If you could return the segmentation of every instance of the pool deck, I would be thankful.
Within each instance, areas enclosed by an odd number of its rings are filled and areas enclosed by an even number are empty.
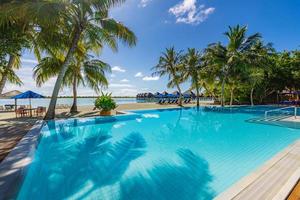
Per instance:
[[[287,198],[292,191],[295,186],[298,182],[300,177],[300,140],[297,140],[296,142],[277,154],[272,159],[268,161],[262,166],[250,174],[246,176],[240,180],[228,189],[216,197],[215,200],[254,200],[283,200]]]

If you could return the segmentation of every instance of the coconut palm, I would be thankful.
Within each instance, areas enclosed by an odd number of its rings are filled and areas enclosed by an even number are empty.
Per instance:
[[[29,42],[28,38],[30,33],[28,22],[25,20],[21,20],[23,21],[14,22],[6,24],[0,24],[0,57],[2,58],[0,62],[1,68],[0,73],[0,94],[2,93],[4,88],[7,81],[14,84],[20,85],[23,83],[16,74],[15,70],[19,69],[20,65],[20,61],[21,51],[25,48],[29,48]],[[1,5],[0,3],[0,12],[2,12]]]
[[[249,64],[248,68],[243,72],[247,73],[245,74],[248,84],[249,82],[250,88],[250,100],[252,107],[254,104],[253,95],[256,87],[263,82],[265,74],[265,70],[268,70],[273,64],[272,60],[272,56],[274,53],[274,49],[272,48],[272,44],[269,43],[265,45],[262,41],[258,41],[257,43],[253,45],[248,53],[247,59],[248,59],[247,63]]]
[[[197,50],[193,48],[189,48],[187,53],[184,55],[182,60],[183,66],[183,81],[191,80],[191,88],[195,88],[196,89],[197,107],[199,107],[199,101],[201,82],[201,78],[200,76],[201,70],[203,66],[201,62],[201,54]]]
[[[167,47],[166,52],[163,52],[159,59],[159,63],[154,67],[151,69],[154,70],[153,76],[157,75],[161,77],[167,75],[169,80],[167,87],[171,88],[176,87],[179,93],[179,101],[178,105],[182,107],[182,94],[180,86],[183,80],[182,79],[182,72],[181,74],[182,68],[182,56],[181,52],[176,52],[176,51],[173,46],[172,48],[168,48]]]
[[[100,92],[101,87],[105,87],[109,84],[106,78],[106,73],[111,71],[110,66],[100,60],[96,59],[91,59],[89,55],[87,55],[87,49],[81,47],[81,51],[79,50],[76,51],[77,53],[74,60],[70,64],[66,72],[64,77],[62,86],[72,87],[73,93],[73,103],[70,112],[74,113],[78,112],[77,107],[77,89],[79,85],[87,86],[91,88],[97,92]],[[58,55],[55,57],[49,57],[43,58],[39,64],[35,67],[34,71],[34,75],[36,79],[38,87],[40,86],[51,78],[56,76],[59,74],[63,61],[63,55]],[[77,52],[81,52],[80,54]]]
[[[133,32],[121,23],[109,17],[108,14],[109,9],[124,2],[124,0],[95,0],[91,1],[81,0],[76,1],[72,0],[61,1],[51,0],[42,0],[38,1],[13,2],[9,8],[5,15],[7,20],[15,20],[16,17],[12,16],[13,11],[19,10],[30,15],[39,26],[39,35],[42,35],[45,40],[50,45],[45,47],[47,52],[52,48],[56,50],[62,47],[66,49],[64,53],[64,57],[52,94],[50,103],[46,114],[45,119],[53,119],[55,115],[55,107],[59,91],[62,85],[65,74],[74,57],[75,52],[80,41],[83,40],[87,41],[93,46],[93,50],[96,51],[104,45],[108,45],[112,50],[117,51],[117,41],[120,40],[125,44],[133,47],[136,43],[136,38]],[[52,44],[56,42],[52,34],[53,30],[59,30],[55,33],[58,33],[64,37],[70,38],[57,47]],[[47,28],[50,23],[51,29]]]
[[[236,81],[234,79],[238,75],[246,68],[247,64],[247,59],[246,57],[248,52],[251,48],[258,40],[260,36],[259,32],[249,36],[246,36],[247,28],[246,26],[240,26],[238,25],[234,27],[229,27],[229,31],[224,33],[228,40],[228,45],[224,46],[220,43],[211,44],[206,50],[207,55],[207,59],[209,59],[210,66],[212,66],[218,69],[219,77],[221,81],[221,105],[224,106],[224,102],[225,84],[231,79],[230,97],[231,95],[230,102],[231,106],[233,102],[233,95]]]

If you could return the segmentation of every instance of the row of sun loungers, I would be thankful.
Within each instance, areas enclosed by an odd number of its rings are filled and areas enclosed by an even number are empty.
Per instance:
[[[159,104],[178,104],[179,100],[180,99],[162,99],[157,102]],[[185,104],[187,104],[191,102],[191,99],[184,99],[182,103]]]

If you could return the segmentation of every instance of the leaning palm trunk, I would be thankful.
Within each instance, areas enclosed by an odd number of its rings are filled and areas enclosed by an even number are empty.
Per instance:
[[[76,113],[78,112],[77,105],[77,80],[76,76],[74,76],[73,85],[73,104],[70,110],[70,113]]]
[[[47,120],[54,119],[55,115],[55,110],[58,94],[62,84],[64,76],[73,57],[73,55],[77,47],[80,37],[82,30],[83,29],[77,28],[74,34],[74,36],[71,45],[67,54],[61,70],[57,78],[53,91],[51,98],[51,100],[46,114],[44,120]]]
[[[8,74],[6,73],[4,73],[0,82],[0,94],[2,94],[4,88],[8,78]],[[12,69],[12,68],[15,62],[16,58],[16,56],[14,55],[10,55],[9,57],[9,61],[6,67],[8,70]]]
[[[221,96],[221,105],[223,108],[225,103],[224,100],[225,102],[224,98],[225,86],[225,78],[223,78],[222,83]]]
[[[252,86],[250,94],[251,106],[254,106],[253,97],[254,88]]]

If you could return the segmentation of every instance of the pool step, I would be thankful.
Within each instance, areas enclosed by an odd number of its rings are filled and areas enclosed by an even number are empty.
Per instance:
[[[279,116],[274,116],[264,117],[256,118],[247,120],[245,121],[255,123],[264,122],[275,122],[280,121],[289,117],[291,117],[291,115],[281,115]]]

